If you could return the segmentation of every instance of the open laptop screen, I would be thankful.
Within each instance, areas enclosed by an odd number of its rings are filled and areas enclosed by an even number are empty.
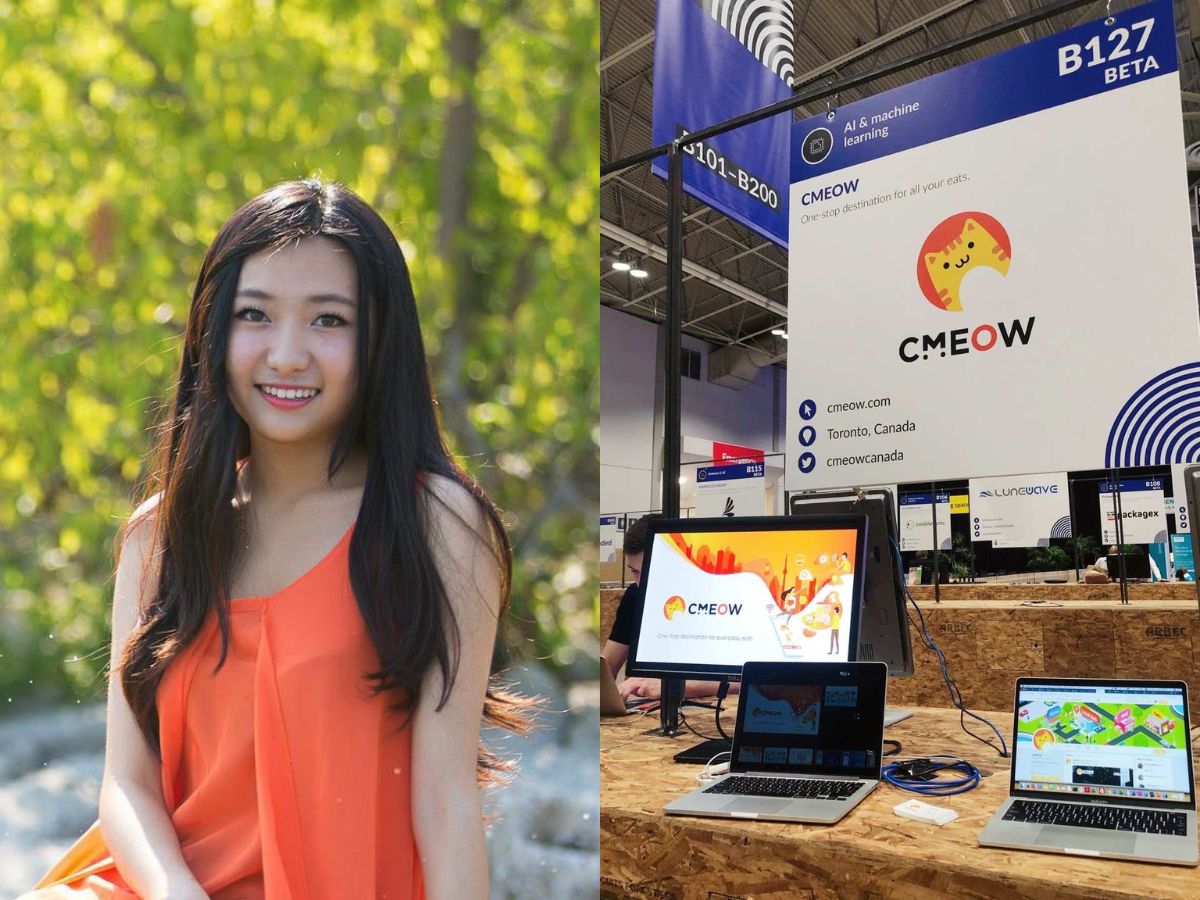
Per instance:
[[[1014,793],[1060,796],[1064,799],[1097,799],[1139,803],[1194,806],[1186,686],[1181,682],[1159,682],[1019,679],[1017,689],[1012,785]]]
[[[827,774],[879,778],[887,671],[883,663],[747,663],[743,672],[731,766],[732,771],[778,772],[797,774]]]

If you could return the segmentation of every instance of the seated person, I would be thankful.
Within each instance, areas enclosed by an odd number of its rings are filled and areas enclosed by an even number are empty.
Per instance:
[[[658,516],[652,514],[640,518],[626,529],[623,544],[624,560],[634,578],[622,596],[612,628],[601,655],[606,659],[615,680],[628,658],[637,607],[641,604],[640,583],[644,553],[648,537],[649,522]],[[617,684],[623,698],[640,697],[650,700],[660,699],[661,678],[629,678]],[[713,696],[717,694],[720,683],[712,681],[687,681],[685,688],[685,697],[690,698]],[[733,683],[729,693],[738,693],[739,684]]]
[[[1084,577],[1084,582],[1090,584],[1105,584],[1111,582],[1108,569],[1108,555],[1102,555],[1096,561],[1086,569]],[[1118,552],[1117,546],[1113,546],[1108,549],[1108,554],[1115,556]]]

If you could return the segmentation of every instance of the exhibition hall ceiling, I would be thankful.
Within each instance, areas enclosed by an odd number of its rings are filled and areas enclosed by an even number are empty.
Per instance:
[[[742,346],[758,366],[785,361],[788,342],[771,331],[787,329],[787,256],[784,251],[706,205],[684,197],[684,332],[717,347]],[[795,0],[797,85],[807,87],[864,73],[1046,4],[1015,0]],[[644,163],[601,179],[601,303],[655,322],[664,320],[666,304],[666,185]],[[607,164],[651,147],[655,0],[601,0],[601,162]],[[1102,0],[894,75],[886,76],[837,97],[833,104],[851,102],[1051,34],[1104,15],[1106,3]],[[1181,107],[1186,144],[1200,141],[1200,69],[1189,26],[1189,7],[1200,4],[1176,0],[1177,41],[1180,59]],[[642,266],[648,276],[640,279],[610,267],[617,256]],[[796,119],[826,110],[825,101],[799,108]],[[1139,4],[1115,0],[1110,5],[1114,13]]]

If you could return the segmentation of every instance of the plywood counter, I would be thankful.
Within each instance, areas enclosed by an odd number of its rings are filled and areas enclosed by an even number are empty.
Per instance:
[[[914,796],[884,784],[834,827],[664,816],[663,805],[693,788],[698,767],[673,764],[671,755],[698,740],[690,732],[671,739],[645,735],[658,716],[601,720],[601,897],[659,898],[672,900],[878,898],[1094,898],[1200,898],[1200,869],[980,848],[977,836],[1007,794],[1008,762],[961,732],[956,711],[921,708],[914,717],[888,729],[888,737],[902,741],[904,755],[946,753],[967,757],[986,774],[981,786],[968,793],[929,801],[958,811],[959,818],[940,829],[897,817],[891,807]],[[712,728],[711,712],[696,709],[693,723],[706,732]],[[1012,713],[988,713],[1008,739]]]
[[[1117,599],[1091,595],[1092,585],[991,585],[993,593],[980,599],[975,585],[946,588],[941,604],[933,602],[932,595],[913,591],[934,639],[941,648],[969,707],[1006,708],[1012,701],[1013,684],[1019,675],[1070,675],[1091,677],[1180,679],[1188,682],[1192,715],[1200,718],[1200,616],[1192,585],[1140,585],[1149,592],[1123,606]],[[894,705],[951,706],[936,659],[915,630],[910,633],[916,673],[910,678],[894,680],[889,689]],[[607,638],[621,591],[601,591],[602,638]],[[1047,595],[1044,588],[1064,588]]]

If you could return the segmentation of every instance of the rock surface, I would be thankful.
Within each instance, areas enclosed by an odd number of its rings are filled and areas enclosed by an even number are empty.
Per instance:
[[[566,692],[535,663],[520,673],[516,690],[548,697],[546,710],[537,716],[541,726],[527,738],[487,733],[489,747],[507,757],[520,758],[512,784],[490,792],[486,805],[494,822],[488,834],[492,898],[591,898],[599,895],[599,830],[598,695],[590,685]],[[0,898],[14,897],[29,889],[95,818],[103,766],[104,708],[92,705],[28,713],[0,722]]]

